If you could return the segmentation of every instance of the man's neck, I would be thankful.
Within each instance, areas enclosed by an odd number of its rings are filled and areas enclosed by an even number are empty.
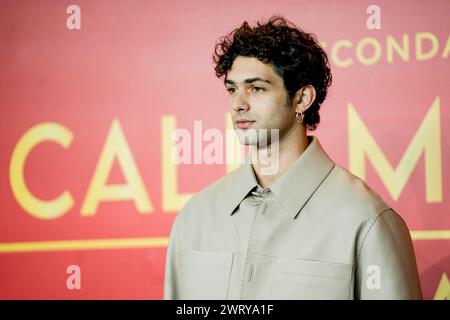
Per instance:
[[[274,153],[269,144],[264,150],[260,148],[257,149],[258,155],[258,160],[256,163],[252,163],[256,178],[259,184],[263,187],[269,187],[291,166],[306,149],[309,144],[308,138],[305,132],[298,135],[297,137],[289,139],[283,139],[279,144],[279,151]],[[273,164],[276,163],[277,170],[268,170],[267,169],[267,163]],[[266,174],[269,171],[271,174]]]

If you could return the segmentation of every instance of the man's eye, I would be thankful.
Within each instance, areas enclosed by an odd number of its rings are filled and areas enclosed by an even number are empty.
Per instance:
[[[266,89],[259,87],[253,87],[250,89],[254,92],[258,92],[263,91]]]
[[[235,88],[229,87],[231,88],[227,88],[227,91],[230,93],[234,93],[235,92]]]

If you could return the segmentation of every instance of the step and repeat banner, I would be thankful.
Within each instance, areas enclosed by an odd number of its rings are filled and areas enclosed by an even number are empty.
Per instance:
[[[222,81],[215,77],[212,55],[216,41],[246,20],[252,23],[279,13],[308,32],[315,33],[329,56],[334,81],[321,111],[321,123],[314,133],[334,160],[365,180],[403,217],[411,230],[425,299],[448,299],[450,295],[450,89],[450,1],[235,1],[143,1],[24,1],[2,0],[0,4],[0,288],[0,299],[162,299],[165,257],[170,227],[182,206],[192,195],[235,168],[235,164],[209,163],[199,154],[192,154],[192,164],[175,164],[171,159],[174,129],[184,129],[193,145],[206,147],[209,143],[205,130],[214,129],[224,133],[224,154],[234,154],[240,150],[233,135],[225,135],[230,126],[227,94]]]

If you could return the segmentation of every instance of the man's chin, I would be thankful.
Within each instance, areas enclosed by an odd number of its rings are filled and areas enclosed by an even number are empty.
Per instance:
[[[239,137],[238,139],[240,143],[241,144],[245,146],[256,146],[258,145],[258,141],[256,140],[246,138],[248,137],[241,138]]]
[[[254,129],[242,130],[244,129],[237,129],[236,132],[239,141],[242,145],[249,146],[265,147],[271,144],[271,137],[266,135],[266,133],[262,134],[256,130]]]
[[[270,142],[266,141],[260,141],[257,139],[240,138],[238,139],[241,145],[252,147],[261,148],[265,148],[270,146]]]
[[[252,128],[250,129],[244,129],[236,128],[235,131],[236,134],[240,143],[244,145],[257,145],[258,143],[258,131]]]

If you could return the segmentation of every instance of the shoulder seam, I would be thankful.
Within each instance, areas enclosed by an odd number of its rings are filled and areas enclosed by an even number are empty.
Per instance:
[[[379,219],[384,213],[388,211],[392,211],[392,208],[389,207],[381,211],[374,219],[370,225],[364,236],[360,246],[357,252],[357,261],[359,261],[359,258],[362,251],[363,246],[368,235],[372,228]]]

